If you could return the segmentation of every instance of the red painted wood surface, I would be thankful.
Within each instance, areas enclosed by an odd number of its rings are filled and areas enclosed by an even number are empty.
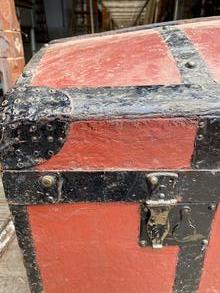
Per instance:
[[[205,259],[203,273],[202,275],[200,284],[199,293],[216,293],[220,292],[220,235],[219,231],[220,223],[220,207],[218,207],[212,227],[210,240]]]
[[[211,26],[205,26],[205,22],[203,26],[192,28],[186,28],[185,31],[187,35],[192,41],[194,45],[198,50],[205,62],[209,69],[211,75],[216,82],[220,82],[220,31],[219,20],[215,27],[214,24]]]
[[[57,88],[72,87],[90,87],[119,86],[171,84],[179,84],[181,80],[180,75],[173,58],[167,46],[158,33],[151,31],[139,31],[111,36],[97,37],[86,39],[71,40],[60,44],[55,44],[49,47],[45,55],[42,59],[36,75],[32,82],[32,85],[39,86],[45,86]]]
[[[133,170],[144,169],[163,169],[190,168],[197,126],[197,121],[182,118],[168,119],[163,119],[159,118],[157,119],[123,120],[76,122],[71,124],[67,140],[59,153],[44,163],[36,167],[41,170],[66,170],[81,169],[86,170],[129,169]]]
[[[58,293],[62,292],[69,293],[124,293],[171,293],[174,280],[178,251],[178,247],[168,247],[161,250],[154,250],[151,248],[141,248],[138,244],[139,229],[140,217],[138,204],[113,203],[105,204],[92,203],[88,204],[82,204],[55,205],[39,206],[28,206],[28,212],[35,246],[37,254],[37,260],[41,271],[45,293]]]

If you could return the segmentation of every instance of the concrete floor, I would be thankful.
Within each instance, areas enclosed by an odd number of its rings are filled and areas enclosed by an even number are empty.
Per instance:
[[[28,286],[27,278],[23,264],[21,253],[18,246],[17,241],[15,236],[14,238],[9,245],[7,249],[1,257],[0,260],[0,293],[30,293]]]
[[[20,249],[19,249],[15,233],[10,233],[10,240],[0,255],[0,293],[30,293],[29,289],[25,270]],[[7,223],[8,219],[10,219],[10,215],[8,207],[6,202],[4,196],[2,185],[0,179],[0,237],[2,230],[4,233],[4,223]],[[1,236],[0,241],[1,243]],[[1,249],[1,244],[0,247]]]

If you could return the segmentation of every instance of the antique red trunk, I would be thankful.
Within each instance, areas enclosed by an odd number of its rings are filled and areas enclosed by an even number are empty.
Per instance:
[[[220,20],[211,18],[159,26],[145,26],[84,37],[78,37],[55,41],[44,47],[30,62],[14,88],[6,96],[2,106],[2,139],[1,154],[4,173],[3,177],[5,192],[13,215],[20,247],[22,251],[32,292],[74,292],[81,293],[100,292],[115,293],[220,292],[220,211],[217,207],[220,197],[220,85]]]

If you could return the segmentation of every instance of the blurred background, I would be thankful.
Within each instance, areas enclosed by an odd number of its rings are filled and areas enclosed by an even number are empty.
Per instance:
[[[134,26],[180,19],[219,15],[220,13],[220,0],[34,0],[15,0],[16,12],[20,23],[25,53],[25,59],[28,60],[31,56],[42,44],[54,39],[84,34],[101,32],[111,30]]]

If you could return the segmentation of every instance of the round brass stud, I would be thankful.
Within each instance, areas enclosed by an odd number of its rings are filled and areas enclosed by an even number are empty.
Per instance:
[[[152,175],[153,176],[149,176],[148,178],[149,182],[153,185],[156,185],[158,182],[158,178],[157,177]]]
[[[53,186],[55,182],[55,180],[54,176],[48,175],[46,175],[41,178],[41,183],[44,187],[49,188]]]

